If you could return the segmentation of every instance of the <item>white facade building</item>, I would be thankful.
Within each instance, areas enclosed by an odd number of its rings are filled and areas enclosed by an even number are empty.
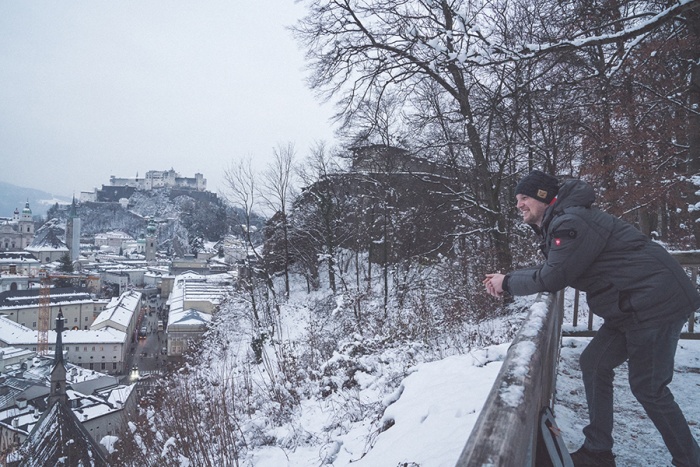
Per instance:
[[[0,219],[0,251],[20,251],[29,246],[34,238],[34,225],[32,217],[32,212],[27,201],[21,213],[18,209],[15,209],[12,219],[4,218]]]
[[[27,275],[9,274],[4,274],[0,273],[0,293],[8,291],[23,290],[27,290],[29,287],[30,279]]]
[[[106,327],[95,330],[67,330],[63,332],[62,339],[66,361],[90,370],[95,370],[106,373],[115,373],[119,374],[126,370],[124,366],[128,349],[126,333],[110,327]],[[14,347],[37,352],[38,340],[38,331],[30,329],[10,320],[4,316],[0,316],[0,347]],[[53,329],[47,332],[49,352],[54,352],[56,343],[56,333]]]
[[[62,289],[56,289],[52,288],[49,295],[50,323],[54,323],[60,309],[64,315],[66,329],[88,329],[94,320],[107,305],[108,300],[102,299],[95,299],[90,293],[72,288]],[[37,330],[37,326],[40,307],[40,295],[38,289],[7,291],[0,294],[0,315],[31,330]]]
[[[134,291],[128,291],[117,297],[113,298],[91,325],[89,329],[97,330],[110,327],[126,333],[127,337],[127,344],[130,344],[133,340],[136,333],[136,327],[143,305],[143,297],[142,293]]]
[[[20,252],[6,252],[0,253],[0,274],[21,275],[33,277],[38,276],[39,271],[42,267],[41,262],[36,259],[31,253],[24,251]]]
[[[190,272],[178,275],[174,278],[173,287],[167,302],[169,308],[168,321],[166,331],[168,356],[179,356],[188,350],[190,342],[200,337],[206,330],[212,318],[212,314],[218,307],[232,292],[234,279],[231,274],[203,275]]]
[[[126,233],[121,231],[110,231],[110,232],[94,234],[94,243],[96,247],[101,247],[105,246],[110,247],[116,252],[118,252],[120,248],[127,249],[129,244],[135,241],[133,237]]]

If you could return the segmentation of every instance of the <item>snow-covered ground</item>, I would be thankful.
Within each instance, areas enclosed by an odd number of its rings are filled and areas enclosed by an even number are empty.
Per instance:
[[[279,448],[266,448],[258,451],[250,461],[257,467],[302,466],[318,466],[334,454],[335,460],[329,465],[362,467],[403,465],[427,467],[454,466],[464,446],[499,368],[508,346],[504,343],[469,355],[453,356],[435,362],[420,364],[402,383],[402,391],[384,413],[384,420],[393,420],[394,425],[376,436],[368,453],[361,458],[357,455],[368,448],[362,424],[320,450],[317,446],[299,447],[292,451],[284,451]],[[623,364],[616,376],[615,452],[619,466],[670,466],[670,457],[659,434],[629,391],[626,376],[626,369]],[[576,450],[583,441],[582,428],[587,424],[587,413],[578,363],[578,357],[590,338],[564,337],[557,384],[558,392],[555,407],[557,422],[570,451]],[[700,340],[684,340],[679,343],[676,365],[677,372],[671,387],[679,404],[683,408],[696,439],[700,439],[700,406],[697,402],[697,395],[700,390]],[[308,429],[324,423],[324,409],[319,406],[306,409]]]
[[[671,466],[671,458],[658,432],[630,391],[627,379],[626,363],[616,371],[615,382],[614,450],[618,466]],[[557,382],[557,393],[555,411],[558,425],[570,451],[576,450],[583,442],[582,428],[587,424],[588,418],[583,385],[578,364],[578,357],[591,338],[564,337]],[[700,389],[700,341],[686,339],[679,342],[675,363],[676,372],[670,387],[690,426],[696,440],[700,440],[700,405],[697,400]]]
[[[318,446],[298,447],[290,452],[275,447],[258,451],[251,461],[257,467],[304,466],[322,465],[333,459],[329,465],[365,467],[406,465],[435,466],[454,466],[484,403],[509,345],[503,344],[469,354],[449,357],[442,360],[417,365],[412,373],[402,381],[401,386],[384,404],[389,405],[384,412],[383,422],[394,423],[391,427],[375,435],[368,446],[366,423],[353,424],[349,432],[338,437],[319,450]],[[306,408],[305,429],[321,432],[327,418],[326,411],[320,406]],[[369,449],[366,455],[361,454]]]
[[[500,344],[462,355],[450,356],[438,361],[417,364],[402,381],[398,390],[385,399],[382,426],[388,428],[381,431],[361,420],[354,422],[348,419],[346,425],[337,427],[337,436],[330,435],[326,444],[313,443],[288,449],[276,447],[257,448],[244,464],[262,467],[332,465],[362,467],[387,466],[437,467],[454,466],[464,446],[508,349],[509,344]],[[615,373],[615,452],[619,466],[669,466],[671,460],[660,436],[630,392],[627,382],[626,364]],[[578,362],[579,355],[591,338],[565,337],[563,341],[557,384],[557,395],[554,409],[558,425],[570,451],[576,450],[583,442],[582,428],[587,424],[587,411]],[[678,403],[684,411],[696,439],[700,439],[700,405],[697,400],[700,383],[700,340],[681,340],[676,359],[676,375],[671,386]],[[327,424],[333,408],[316,401],[307,401],[304,410],[303,428],[314,433],[328,432]],[[358,406],[376,396],[382,381],[368,376],[366,381],[361,381],[357,392]]]

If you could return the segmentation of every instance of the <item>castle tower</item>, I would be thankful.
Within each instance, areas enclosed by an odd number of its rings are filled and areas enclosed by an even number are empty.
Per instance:
[[[151,262],[155,261],[156,257],[156,249],[157,241],[156,230],[156,225],[154,219],[150,219],[146,230],[145,245],[145,258],[147,262]]]
[[[76,200],[74,196],[72,202],[66,225],[66,245],[69,250],[69,255],[71,262],[77,261],[80,255],[80,236],[81,222],[77,213]]]

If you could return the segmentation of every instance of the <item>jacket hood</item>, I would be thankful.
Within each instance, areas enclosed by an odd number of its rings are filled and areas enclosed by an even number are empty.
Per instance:
[[[553,204],[549,207],[545,213],[542,226],[546,228],[555,216],[562,213],[566,208],[573,207],[581,207],[590,208],[595,200],[596,196],[593,187],[585,181],[576,179],[564,181],[558,192],[556,199]],[[534,227],[536,231],[541,231]]]
[[[553,211],[558,212],[566,208],[574,206],[590,208],[596,197],[593,187],[583,180],[566,180],[561,186],[557,195],[557,199],[553,205]]]

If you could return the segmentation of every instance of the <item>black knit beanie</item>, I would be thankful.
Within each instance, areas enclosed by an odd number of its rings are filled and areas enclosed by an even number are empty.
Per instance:
[[[557,194],[559,187],[558,179],[539,170],[533,170],[518,183],[515,189],[515,194],[522,194],[531,197],[547,204],[551,203]]]

